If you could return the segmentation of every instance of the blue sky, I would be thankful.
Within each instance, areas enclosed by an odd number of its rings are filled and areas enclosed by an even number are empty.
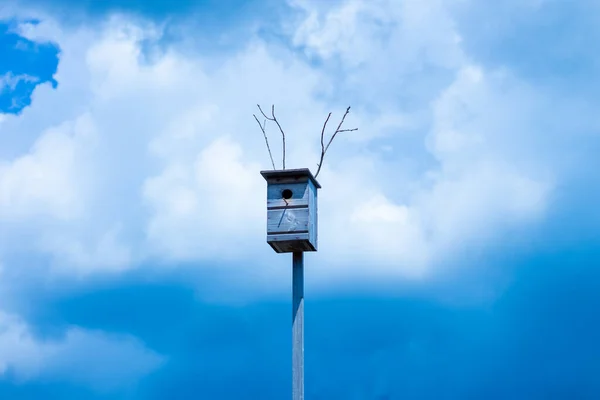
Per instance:
[[[360,128],[335,139],[319,179],[319,252],[306,255],[306,393],[308,399],[597,399],[600,395],[597,307],[600,303],[599,177],[598,56],[594,50],[599,34],[600,7],[594,3],[545,0],[473,1],[319,0],[198,2],[136,1],[83,2],[27,0],[0,4],[0,399],[279,399],[289,397],[291,385],[291,256],[275,254],[265,242],[265,182],[258,172],[271,166],[263,139],[252,117],[256,104],[274,104],[288,138],[287,166],[316,168],[322,122],[330,110],[336,121],[350,104],[347,126]],[[275,129],[268,128],[276,163],[282,162]]]

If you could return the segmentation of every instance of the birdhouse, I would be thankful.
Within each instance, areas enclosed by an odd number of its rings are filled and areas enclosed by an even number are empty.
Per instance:
[[[267,180],[267,243],[278,253],[317,251],[317,190],[321,187],[308,168],[300,169],[261,171],[261,175]]]

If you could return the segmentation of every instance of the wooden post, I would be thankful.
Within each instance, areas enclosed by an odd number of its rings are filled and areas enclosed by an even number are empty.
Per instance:
[[[304,271],[303,252],[293,252],[292,296],[293,302],[292,343],[293,341],[292,358],[292,400],[304,400]]]

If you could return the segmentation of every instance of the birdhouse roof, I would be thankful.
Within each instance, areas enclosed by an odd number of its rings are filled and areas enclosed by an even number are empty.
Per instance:
[[[318,182],[312,174],[308,168],[302,168],[300,169],[272,170],[265,171],[261,171],[261,174],[265,179],[268,183],[280,183],[304,181],[310,180],[314,184],[316,188],[322,188]]]

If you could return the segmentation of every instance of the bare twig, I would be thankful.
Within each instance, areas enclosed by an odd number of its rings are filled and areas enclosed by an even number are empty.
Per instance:
[[[253,115],[261,130],[265,139],[266,144],[272,164],[274,170],[276,169],[275,165],[271,151],[265,129],[266,125],[266,120],[264,121],[264,125],[261,125],[261,124],[256,116],[256,115],[253,114]]]
[[[275,122],[279,129],[282,135],[283,149],[282,154],[283,152],[283,163],[282,161],[283,168],[281,169],[285,170],[286,152],[286,143],[285,134],[274,113],[274,105],[272,105],[271,116],[272,117],[268,117],[263,111],[260,106],[260,105],[257,104],[257,106],[260,111],[265,119]]]
[[[323,164],[324,157],[329,147],[334,139],[338,133],[354,131],[358,130],[358,128],[348,129],[341,129],[343,123],[346,117],[350,110],[350,106],[349,106],[343,116],[337,128],[326,145],[324,143],[324,133],[328,122],[331,116],[331,113],[329,113],[324,123],[321,134],[321,153],[320,160],[318,164],[318,168],[315,175],[315,179],[317,177],[320,171]]]
[[[330,118],[332,113],[330,112],[327,117],[324,123],[321,134],[321,144],[322,150],[324,147],[324,132],[326,128],[326,126]]]

